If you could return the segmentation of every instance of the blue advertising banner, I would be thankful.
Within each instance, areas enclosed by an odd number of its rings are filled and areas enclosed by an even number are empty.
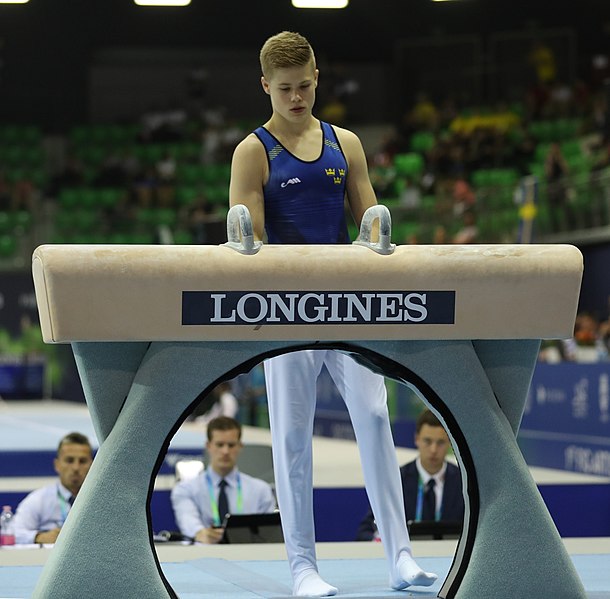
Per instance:
[[[519,444],[528,464],[596,475],[610,476],[610,363],[580,364],[563,362],[559,364],[538,364],[532,381],[518,438]]]
[[[0,357],[0,396],[4,399],[38,399],[43,397],[44,372],[45,364],[44,359],[37,357],[26,360],[20,358]]]

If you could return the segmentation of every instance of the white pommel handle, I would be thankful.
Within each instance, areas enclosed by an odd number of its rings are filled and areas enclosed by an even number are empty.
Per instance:
[[[254,241],[253,228],[250,212],[245,205],[238,204],[231,207],[227,215],[227,237],[228,241],[225,245],[243,254],[256,254],[262,245],[262,241]]]
[[[388,255],[393,253],[395,249],[395,244],[391,243],[391,216],[387,207],[379,204],[374,206],[369,207],[364,214],[361,223],[359,236],[353,243],[357,245],[362,245],[370,248],[379,254]],[[372,227],[375,220],[379,220],[379,237],[378,242],[374,243],[371,240]]]

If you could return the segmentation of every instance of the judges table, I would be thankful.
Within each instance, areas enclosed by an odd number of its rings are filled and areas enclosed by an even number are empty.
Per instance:
[[[347,352],[376,371],[413,385],[448,430],[462,472],[466,507],[464,529],[439,597],[466,599],[511,599],[528,596],[552,599],[585,599],[584,590],[515,441],[541,338],[565,338],[572,334],[582,273],[582,257],[576,247],[561,245],[402,246],[384,255],[362,246],[264,246],[247,255],[229,246],[46,246],[38,247],[33,256],[33,272],[44,340],[51,343],[71,343],[100,446],[96,459],[56,545],[45,566],[33,596],[47,598],[172,597],[176,595],[161,571],[152,542],[148,509],[155,474],[171,438],[201,392],[271,356],[304,348],[325,348]]]

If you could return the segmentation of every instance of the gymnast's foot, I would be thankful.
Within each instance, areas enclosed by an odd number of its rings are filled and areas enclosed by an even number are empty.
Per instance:
[[[435,574],[426,572],[421,569],[410,555],[406,553],[402,553],[399,558],[396,569],[399,578],[390,581],[391,587],[396,590],[402,590],[411,586],[431,586],[439,577]]]
[[[339,590],[325,582],[315,570],[310,570],[301,574],[294,586],[294,596],[305,597],[328,597],[336,595]]]

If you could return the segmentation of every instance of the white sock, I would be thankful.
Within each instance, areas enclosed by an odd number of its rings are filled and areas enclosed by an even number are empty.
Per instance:
[[[429,573],[422,570],[411,556],[406,553],[402,553],[399,558],[396,569],[398,574],[399,581],[391,581],[392,588],[396,590],[402,590],[410,586],[431,586],[437,580],[438,576],[433,573]]]
[[[304,574],[294,586],[294,596],[305,597],[327,597],[337,595],[338,589],[325,582],[315,570],[311,570]]]

